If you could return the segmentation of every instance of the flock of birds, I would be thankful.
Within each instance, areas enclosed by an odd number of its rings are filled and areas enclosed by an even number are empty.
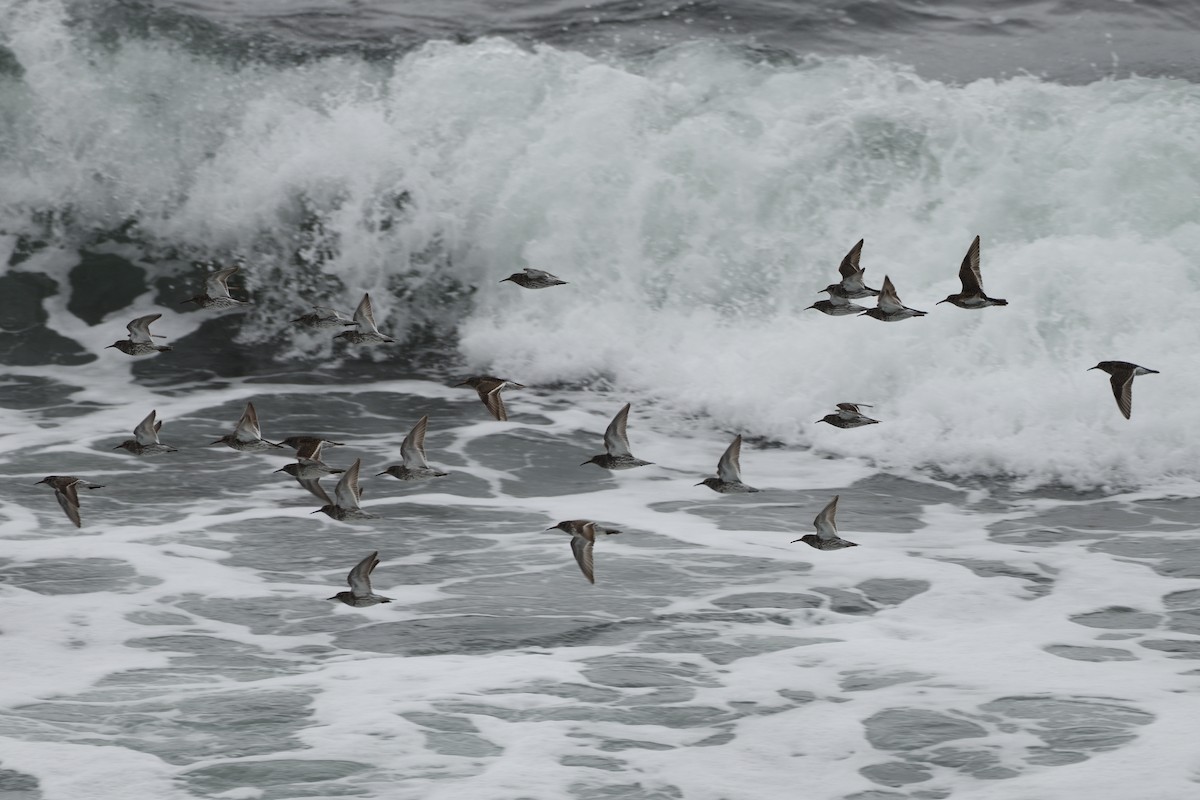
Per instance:
[[[331,467],[321,459],[322,449],[342,444],[314,436],[293,436],[276,443],[263,438],[254,404],[248,402],[233,431],[212,442],[243,452],[260,452],[292,447],[297,461],[280,468],[324,504],[315,511],[344,522],[376,518],[360,508],[360,458],[345,470]],[[830,296],[808,307],[832,316],[865,315],[888,323],[927,314],[902,304],[888,275],[879,290],[867,287],[860,261],[864,241],[860,239],[839,264],[840,280],[821,290]],[[338,329],[337,339],[353,344],[391,343],[395,340],[378,331],[369,294],[365,294],[351,318],[323,305],[292,321],[295,325],[315,330]],[[403,481],[425,480],[449,474],[429,466],[424,444],[429,419],[423,415],[401,443],[401,464],[389,466],[376,477],[388,475]],[[623,405],[604,432],[605,451],[583,462],[611,470],[631,469],[652,464],[633,455],[627,432],[630,403]],[[980,237],[975,237],[958,271],[962,290],[941,300],[967,310],[1009,305],[1007,300],[989,297],[983,290],[980,268]],[[613,535],[621,532],[583,519],[562,521],[546,531],[560,530],[569,534],[572,553],[585,579],[595,583],[593,549],[597,535]],[[698,483],[724,495],[759,492],[742,481],[740,462],[742,437],[738,434],[720,457],[716,475]],[[369,576],[380,562],[377,550],[364,558],[346,576],[350,589],[330,598],[358,608],[392,601],[373,592]],[[1127,420],[1131,416],[1133,378],[1158,372],[1124,361],[1103,361],[1094,366],[1110,375],[1110,383],[1119,409]],[[203,308],[230,309],[248,304],[231,296],[227,281],[240,270],[239,265],[210,272],[204,292],[184,301]],[[835,520],[838,499],[836,495],[812,521],[816,532],[797,539],[819,550],[838,550],[858,545],[839,537]],[[127,324],[128,338],[109,345],[132,357],[172,350],[155,342],[150,327],[162,314],[138,317]],[[116,446],[138,456],[153,456],[177,450],[159,440],[162,423],[153,411],[134,428],[134,437]],[[472,376],[458,385],[473,388],[492,417],[503,422],[508,418],[501,392],[524,385],[494,376]],[[78,488],[104,488],[75,476],[48,476],[37,483],[51,486],[64,513],[76,527],[82,527]],[[817,420],[843,429],[879,423],[859,411],[867,404],[838,402],[837,411]],[[567,284],[547,271],[529,268],[501,280],[529,289],[542,289]],[[322,476],[340,474],[332,498],[320,484]],[[877,297],[877,307],[868,309],[850,301],[871,296]]]

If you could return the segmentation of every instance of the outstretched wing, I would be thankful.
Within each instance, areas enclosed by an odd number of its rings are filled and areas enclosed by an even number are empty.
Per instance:
[[[428,415],[425,415],[417,422],[401,444],[401,453],[403,465],[409,469],[428,468],[424,447],[424,441],[428,424]]]
[[[1134,377],[1134,370],[1128,370],[1110,376],[1110,383],[1119,409],[1126,419],[1131,418],[1132,398],[1132,385]]]
[[[959,277],[962,287],[962,293],[972,295],[982,295],[983,291],[980,267],[980,238],[977,234],[962,262],[959,272]]]
[[[225,298],[231,298],[227,284],[229,277],[238,272],[241,267],[235,266],[228,268],[219,270],[208,275],[206,281],[206,287],[205,292],[210,299]]]
[[[379,333],[373,315],[373,306],[368,293],[364,295],[354,314],[353,321],[356,322],[363,331]]]
[[[136,344],[152,344],[152,336],[149,330],[149,325],[160,318],[163,314],[159,313],[143,316],[135,319],[128,323],[127,328],[129,335],[130,341]]]
[[[255,408],[251,402],[248,402],[242,416],[237,424],[235,431],[235,437],[238,441],[245,442],[253,442],[261,439],[261,432]]]
[[[604,437],[605,446],[609,455],[616,456],[632,456],[626,429],[631,404],[627,403],[615,416],[606,430]]]
[[[835,496],[819,514],[815,518],[813,522],[819,538],[823,540],[830,540],[839,538],[836,527],[835,517],[837,504],[839,496]]]
[[[72,483],[60,488],[55,488],[55,495],[60,506],[67,516],[77,528],[81,528],[81,518],[79,508],[79,502],[77,492],[77,483]]]
[[[161,422],[156,422],[156,411],[152,410],[147,417],[142,420],[133,431],[137,443],[143,447],[159,443],[159,439],[157,434],[158,430],[161,426]]]
[[[898,297],[894,286],[890,280],[890,277],[885,276],[882,288],[877,299],[878,308],[887,314],[893,314],[903,310],[905,307]]]
[[[740,468],[740,451],[743,437],[739,434],[728,447],[719,460],[717,470],[720,481],[741,483]]]
[[[370,581],[370,576],[375,567],[379,564],[378,551],[374,551],[359,562],[350,572],[347,577],[347,582],[351,589],[351,593],[357,597],[369,596],[372,592]]]
[[[358,509],[361,490],[358,483],[361,464],[361,459],[356,459],[353,465],[345,471],[335,488],[336,505],[344,509]]]
[[[571,546],[572,551],[582,573],[589,583],[595,584],[594,571],[593,549],[595,537],[595,527],[593,523],[587,523],[572,533]]]
[[[842,260],[839,266],[839,272],[844,279],[861,279],[862,271],[859,266],[862,249],[865,241],[861,238],[851,249]]]

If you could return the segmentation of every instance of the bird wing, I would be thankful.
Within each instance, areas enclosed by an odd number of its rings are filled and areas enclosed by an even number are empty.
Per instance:
[[[320,439],[315,439],[314,441],[304,443],[301,447],[297,449],[296,457],[298,462],[302,463],[307,462],[320,462],[320,456],[324,441]]]
[[[347,577],[347,582],[350,587],[352,595],[359,597],[367,596],[373,593],[370,582],[370,575],[379,562],[378,551],[374,551],[359,562],[349,573]]]
[[[314,496],[321,500],[324,505],[332,504],[332,500],[319,482],[320,478],[308,479],[297,478],[297,482]]]
[[[850,250],[843,259],[839,266],[839,272],[844,279],[861,279],[863,270],[860,269],[859,264],[864,240],[860,239]]]
[[[1116,401],[1120,411],[1127,420],[1131,417],[1132,399],[1132,385],[1134,377],[1134,370],[1111,375],[1110,381]]]
[[[163,314],[159,313],[139,317],[128,323],[127,327],[130,341],[136,344],[152,344],[152,336],[149,330],[149,325],[160,318]]]
[[[240,270],[240,266],[235,266],[217,271],[209,274],[206,279],[206,287],[205,292],[210,299],[223,298],[231,298],[227,284],[228,278]]]
[[[261,439],[261,433],[259,423],[255,409],[252,402],[248,402],[242,415],[237,424],[234,435],[237,440],[243,442],[253,442]]]
[[[838,538],[835,519],[836,509],[839,496],[835,496],[819,514],[814,519],[813,524],[817,532],[818,537],[823,540],[830,540]]]
[[[740,468],[740,451],[743,437],[739,434],[728,447],[719,460],[717,470],[720,481],[741,483]]]
[[[982,282],[980,268],[980,238],[978,234],[974,239],[964,258],[959,271],[959,276],[963,294],[983,295]]]
[[[373,307],[368,293],[364,295],[354,314],[353,321],[357,323],[362,330],[379,333],[373,315]]]
[[[894,286],[887,275],[885,276],[883,284],[880,294],[877,299],[878,308],[888,314],[892,314],[904,310],[905,307],[899,299]]]
[[[345,471],[335,488],[336,505],[344,509],[358,509],[361,492],[358,482],[361,463],[361,459],[356,459],[353,465]]]
[[[604,436],[605,447],[609,455],[616,456],[632,456],[626,429],[631,404],[627,403],[615,416],[606,430]]]
[[[870,404],[852,403],[845,402],[836,404],[837,408],[843,411],[858,413],[861,406],[862,407],[872,407]]]
[[[493,386],[492,384],[481,385],[478,390],[480,398],[494,418],[499,421],[508,421],[507,412],[500,392],[505,388],[506,382],[500,381]]]
[[[157,432],[161,426],[161,422],[156,423],[155,419],[156,415],[156,411],[152,410],[147,417],[142,420],[135,428],[133,432],[136,440],[139,445],[146,446],[159,443]]]
[[[403,441],[401,445],[401,453],[403,465],[411,469],[418,468],[428,468],[424,447],[424,443],[428,422],[428,415],[425,415],[417,422]]]
[[[74,482],[60,488],[55,487],[55,496],[60,506],[67,516],[77,528],[81,528],[81,518],[79,508],[79,502],[77,492],[77,486],[78,482]]]
[[[594,568],[593,549],[595,537],[595,527],[593,523],[588,523],[575,530],[572,534],[571,549],[583,575],[590,583],[594,584]]]

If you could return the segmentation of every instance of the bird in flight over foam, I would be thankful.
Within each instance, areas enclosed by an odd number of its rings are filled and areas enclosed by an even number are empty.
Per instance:
[[[213,271],[206,276],[206,284],[204,292],[180,303],[195,303],[202,308],[228,309],[248,305],[245,301],[237,300],[231,296],[228,285],[228,279],[240,270],[240,265]]]
[[[356,565],[347,575],[347,582],[350,587],[350,591],[342,591],[327,600],[336,600],[353,607],[366,607],[378,604],[392,602],[392,598],[385,597],[374,593],[370,581],[370,576],[380,562],[377,551],[373,551]]]
[[[695,485],[704,485],[719,493],[750,493],[760,491],[742,482],[740,470],[740,451],[743,437],[739,434],[728,447],[719,460],[717,469],[718,477],[710,477]]]
[[[526,268],[521,272],[515,273],[499,282],[511,281],[522,287],[530,289],[541,289],[559,285],[566,285],[567,282],[548,272],[531,268]]]
[[[573,555],[582,573],[589,583],[595,584],[593,550],[597,535],[612,535],[621,533],[620,530],[603,527],[591,520],[568,520],[560,522],[546,531],[561,530],[570,534],[572,538],[570,543]]]
[[[496,420],[507,421],[508,417],[501,393],[506,388],[525,388],[524,385],[507,380],[490,376],[473,376],[456,385],[460,386],[468,386],[476,390],[479,397],[489,412]]]
[[[869,404],[843,402],[835,404],[839,411],[825,416],[816,422],[824,422],[839,428],[853,428],[871,424],[876,424],[880,421],[868,417],[862,414],[859,409],[863,407],[871,408]]]
[[[78,495],[78,487],[93,489],[105,488],[101,485],[93,484],[77,477],[71,476],[55,476],[51,475],[44,478],[35,485],[46,484],[53,488],[59,505],[75,527],[80,528],[81,524],[80,505]]]
[[[1119,361],[1103,361],[1088,370],[1099,369],[1110,375],[1110,382],[1115,399],[1120,411],[1127,420],[1131,417],[1132,401],[1132,384],[1135,377],[1148,374],[1159,374],[1159,371],[1143,367],[1129,362]]]
[[[886,322],[898,321],[912,317],[925,316],[927,312],[917,310],[906,306],[901,302],[889,277],[885,276],[882,289],[877,299],[877,307],[867,310],[861,314]]]
[[[134,439],[124,441],[112,449],[123,449],[135,455],[142,456],[151,456],[169,452],[174,452],[178,450],[160,442],[158,434],[163,424],[161,420],[156,420],[156,411],[152,410],[133,430]]]
[[[603,468],[611,470],[620,470],[629,469],[651,464],[632,455],[627,432],[627,423],[631,404],[626,403],[613,419],[605,431],[604,438],[606,453],[593,456],[581,465],[594,463]]]
[[[412,428],[401,444],[401,464],[390,466],[376,476],[390,475],[402,481],[415,481],[445,476],[450,474],[430,467],[427,460],[424,444],[429,418],[425,414]]]
[[[819,550],[835,550],[858,546],[857,544],[841,538],[838,534],[835,521],[836,510],[839,496],[835,496],[815,518],[813,524],[817,532],[816,534],[807,534],[793,542],[803,542]]]
[[[353,316],[353,322],[359,326],[357,330],[346,330],[336,335],[334,339],[341,339],[354,344],[368,344],[393,343],[395,340],[381,333],[378,329],[374,320],[372,303],[369,294],[364,294]]]
[[[988,297],[983,290],[980,268],[980,237],[976,235],[960,267],[959,275],[962,291],[948,296],[937,304],[948,302],[963,309],[979,309],[991,306],[1008,306],[1008,300]]]
[[[129,335],[127,339],[117,341],[105,348],[115,348],[128,355],[133,356],[149,355],[158,352],[170,351],[172,347],[154,344],[153,338],[166,338],[150,333],[149,325],[162,317],[161,312],[136,318],[126,324]]]

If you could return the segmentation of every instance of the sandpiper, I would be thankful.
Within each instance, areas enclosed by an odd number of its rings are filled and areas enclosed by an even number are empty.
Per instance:
[[[1127,420],[1131,417],[1132,396],[1131,392],[1133,380],[1136,376],[1151,374],[1160,374],[1157,370],[1149,369],[1129,362],[1119,361],[1103,361],[1088,370],[1099,369],[1109,374],[1113,393],[1120,411]]]
[[[169,452],[176,452],[177,449],[161,443],[158,434],[162,426],[162,421],[156,421],[156,411],[152,410],[147,417],[140,422],[133,431],[134,439],[124,441],[112,449],[124,449],[135,455],[142,456],[151,456]]]
[[[56,476],[52,475],[44,478],[34,485],[47,484],[54,489],[56,498],[63,511],[77,528],[81,528],[81,520],[79,502],[77,491],[79,486],[89,489],[105,488],[101,485],[93,484],[74,476]]]
[[[831,301],[837,298],[846,299],[855,299],[879,295],[880,291],[865,286],[864,279],[865,268],[860,268],[859,263],[864,240],[860,239],[850,250],[839,265],[839,272],[842,277],[840,283],[830,284],[824,291],[829,292],[831,296]]]
[[[631,404],[626,403],[609,424],[604,434],[604,442],[607,453],[595,455],[580,465],[584,465],[593,463],[603,468],[611,470],[620,470],[629,469],[651,464],[632,455],[626,428]]]
[[[857,544],[840,538],[837,531],[835,520],[836,509],[839,496],[835,496],[821,512],[814,519],[813,524],[818,533],[807,534],[791,543],[803,542],[819,550],[834,550],[857,546]]]
[[[343,443],[315,436],[299,435],[301,436],[290,436],[280,441],[282,445],[292,448],[298,452],[303,450],[310,449],[317,446],[330,447],[342,446]]]
[[[157,313],[136,318],[127,324],[129,335],[128,339],[115,342],[104,349],[115,348],[130,356],[139,356],[172,350],[169,346],[153,344],[152,338],[166,338],[149,332],[149,325],[160,318],[163,314]]]
[[[550,273],[542,270],[526,268],[521,272],[515,273],[499,282],[511,281],[527,289],[540,289],[558,285],[565,285],[566,283]]]
[[[313,306],[314,311],[292,320],[292,324],[312,329],[327,329],[357,327],[358,323],[344,315],[338,310],[322,306]]]
[[[402,465],[391,465],[376,476],[389,475],[403,481],[413,481],[445,476],[449,474],[432,468],[428,464],[424,447],[424,441],[428,424],[428,415],[424,415],[413,427],[401,444]]]
[[[496,420],[504,421],[508,419],[501,393],[505,388],[525,388],[524,385],[507,380],[490,376],[472,376],[455,386],[468,386],[475,389],[484,405]]]
[[[256,412],[252,402],[248,402],[233,434],[226,434],[210,444],[224,444],[236,450],[246,452],[254,452],[268,450],[272,448],[281,448],[283,445],[264,440],[261,436],[261,432]]]
[[[742,482],[740,472],[740,451],[743,437],[739,434],[728,447],[719,460],[717,470],[719,476],[707,478],[697,485],[704,485],[719,493],[745,493],[758,492],[758,489],[747,485]]]
[[[840,316],[856,314],[860,314],[867,311],[867,307],[856,304],[828,289],[822,290],[830,292],[830,299],[818,301],[804,310],[815,309],[825,314],[833,316]]]
[[[180,303],[195,303],[202,308],[227,309],[249,304],[231,297],[227,283],[229,278],[240,270],[240,265],[218,270],[207,275],[205,291]]]
[[[353,465],[344,471],[335,488],[335,502],[326,504],[316,511],[310,513],[324,513],[337,521],[346,521],[366,519],[375,519],[376,517],[363,511],[359,505],[362,492],[358,483],[361,464],[361,459],[356,459]]]
[[[347,582],[350,587],[350,591],[342,591],[327,600],[338,600],[353,607],[368,607],[376,604],[392,602],[392,598],[385,597],[374,593],[370,583],[370,575],[380,562],[378,551],[374,551],[362,560],[348,573]]]
[[[824,422],[840,428],[853,428],[870,424],[876,424],[880,421],[867,417],[859,412],[860,407],[872,407],[868,404],[856,403],[844,403],[835,404],[840,411],[825,416],[816,422]]]
[[[958,307],[966,309],[978,309],[990,306],[1008,306],[1008,300],[988,297],[983,291],[980,267],[980,237],[976,235],[960,267],[959,275],[962,291],[948,296],[937,304],[948,302]]]
[[[316,444],[298,450],[296,463],[286,465],[275,472],[284,472],[295,478],[300,485],[319,499],[325,504],[331,504],[332,500],[319,482],[322,476],[328,474],[341,474],[344,470],[331,467],[323,462],[320,458],[322,443],[319,439]]]
[[[354,344],[367,344],[390,343],[396,341],[378,331],[373,315],[373,309],[369,294],[365,294],[354,312],[353,321],[358,325],[358,330],[346,330],[336,335],[334,339],[341,339]]]
[[[570,520],[560,522],[546,531],[561,530],[571,534],[571,549],[582,573],[589,583],[595,584],[594,574],[593,549],[596,534],[614,535],[622,532],[618,530],[603,527],[590,520]]]
[[[882,289],[877,299],[877,307],[866,311],[861,315],[866,315],[879,320],[888,322],[902,320],[912,317],[925,316],[927,312],[920,311],[904,306],[898,297],[894,286],[889,277],[885,276]]]

